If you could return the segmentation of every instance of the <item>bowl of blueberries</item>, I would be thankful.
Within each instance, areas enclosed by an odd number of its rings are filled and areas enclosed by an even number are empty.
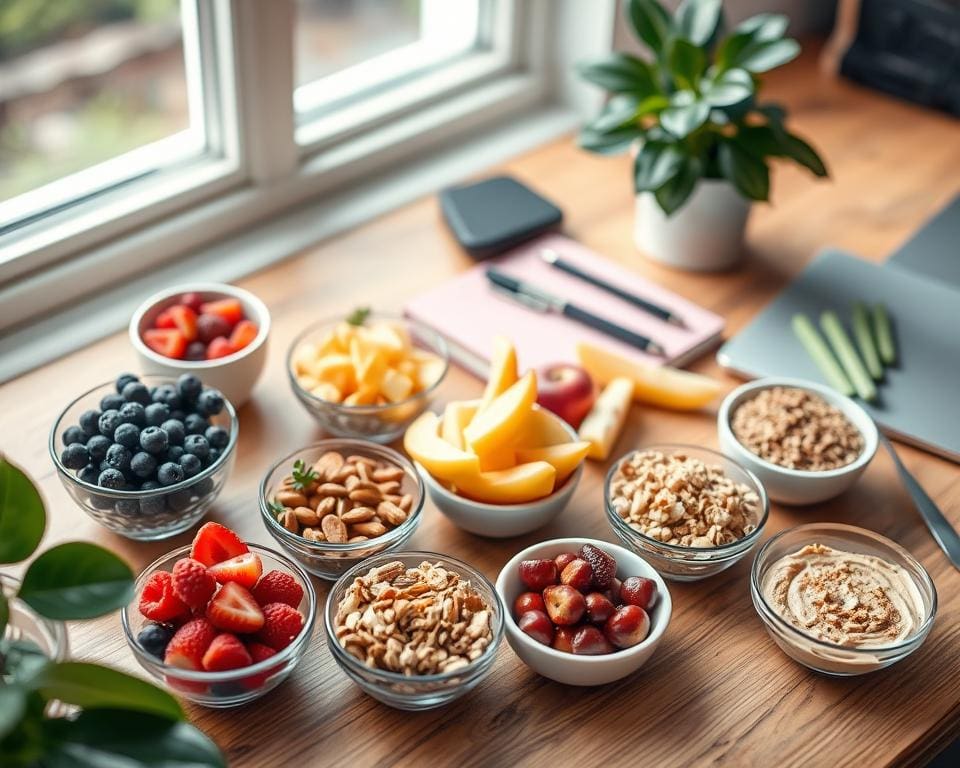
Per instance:
[[[206,388],[193,374],[185,374],[174,380],[159,376],[137,376],[126,373],[81,395],[66,407],[54,425],[49,438],[50,453],[64,487],[79,506],[107,529],[134,540],[160,540],[189,529],[205,514],[221,490],[234,463],[239,424],[233,406],[216,389]]]

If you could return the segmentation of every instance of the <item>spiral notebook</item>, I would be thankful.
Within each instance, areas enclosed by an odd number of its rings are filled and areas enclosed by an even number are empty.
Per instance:
[[[683,366],[719,343],[724,325],[724,318],[611,261],[567,237],[551,233],[498,257],[493,258],[412,299],[405,307],[406,315],[431,327],[447,339],[453,360],[479,377],[485,377],[494,335],[510,337],[516,347],[521,370],[557,362],[577,362],[575,344],[583,340],[648,364]],[[666,357],[652,356],[601,332],[556,313],[542,313],[522,305],[494,290],[484,274],[490,265],[660,343],[666,351]],[[545,263],[539,255],[547,247],[578,267],[679,315],[687,326],[682,328],[669,324],[628,302]]]

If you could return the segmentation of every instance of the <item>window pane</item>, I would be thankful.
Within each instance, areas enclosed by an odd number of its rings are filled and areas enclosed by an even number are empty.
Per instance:
[[[476,48],[479,42],[480,0],[298,0],[295,46],[296,85],[295,102],[298,112],[322,113],[433,69]]]
[[[0,202],[9,199],[190,127],[179,0],[3,0],[0,4]],[[51,193],[48,203],[62,204],[62,196]]]

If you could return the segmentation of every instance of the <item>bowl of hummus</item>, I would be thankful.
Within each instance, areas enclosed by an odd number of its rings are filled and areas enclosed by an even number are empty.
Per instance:
[[[910,553],[896,543],[874,532],[848,525],[820,523],[793,527],[771,538],[756,555],[751,574],[751,595],[756,609],[775,643],[792,659],[816,671],[837,676],[852,676],[884,668],[908,656],[923,643],[936,617],[937,593],[928,573]]]

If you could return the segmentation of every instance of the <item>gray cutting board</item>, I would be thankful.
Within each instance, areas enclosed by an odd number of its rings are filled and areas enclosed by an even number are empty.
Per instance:
[[[960,463],[960,290],[930,277],[870,263],[839,251],[830,250],[820,253],[809,266],[741,332],[717,351],[719,364],[746,377],[783,376],[825,381],[791,330],[791,317],[798,312],[806,312],[817,325],[823,309],[834,308],[849,327],[852,304],[859,300],[885,303],[893,320],[898,354],[897,367],[887,369],[885,380],[878,386],[880,401],[873,405],[860,401],[887,434]]]

